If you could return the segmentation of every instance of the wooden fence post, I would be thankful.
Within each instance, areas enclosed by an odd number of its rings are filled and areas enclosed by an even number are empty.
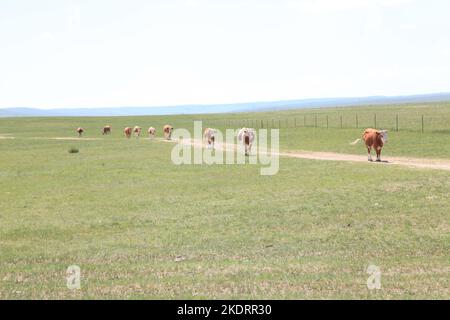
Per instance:
[[[343,122],[342,115],[340,115],[340,126],[341,130],[343,127]]]

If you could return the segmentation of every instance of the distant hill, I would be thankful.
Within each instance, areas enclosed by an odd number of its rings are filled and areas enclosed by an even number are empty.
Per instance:
[[[383,96],[361,97],[335,98],[309,99],[280,101],[225,104],[203,105],[189,105],[158,107],[131,107],[109,108],[78,108],[64,109],[12,108],[0,109],[0,117],[29,116],[37,117],[62,116],[117,116],[160,115],[191,114],[217,113],[271,111],[305,108],[312,108],[367,105],[388,104],[413,103],[435,102],[450,101],[450,93],[436,93],[434,94],[429,94],[405,96]]]

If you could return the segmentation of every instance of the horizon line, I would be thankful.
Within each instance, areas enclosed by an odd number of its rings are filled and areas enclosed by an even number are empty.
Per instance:
[[[238,105],[255,104],[272,103],[295,102],[301,102],[325,100],[355,99],[394,98],[401,98],[444,95],[450,95],[450,91],[443,91],[441,92],[434,92],[414,94],[384,95],[353,96],[327,97],[300,98],[294,99],[265,100],[238,102],[231,102],[221,103],[217,102],[209,103],[194,103],[178,104],[156,105],[145,105],[113,106],[97,107],[93,106],[87,107],[78,107],[74,106],[66,107],[5,107],[0,106],[1,110],[21,109],[38,110],[46,111],[57,110],[98,109],[115,109],[138,108],[168,108],[185,107],[218,106],[227,106]]]

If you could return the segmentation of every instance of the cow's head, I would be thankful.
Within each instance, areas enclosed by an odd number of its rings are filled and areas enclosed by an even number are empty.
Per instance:
[[[379,130],[378,133],[380,136],[384,144],[388,142],[388,130]]]
[[[241,141],[243,140],[244,136],[246,136],[248,133],[248,129],[244,127],[245,128],[241,128],[238,133],[238,140]]]

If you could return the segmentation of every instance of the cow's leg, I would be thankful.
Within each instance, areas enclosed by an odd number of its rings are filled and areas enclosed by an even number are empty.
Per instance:
[[[376,147],[377,159],[376,161],[379,162],[381,162],[381,147],[377,146],[379,147]]]
[[[371,147],[369,146],[367,147],[368,153],[368,161],[374,161],[372,160],[371,151]]]

